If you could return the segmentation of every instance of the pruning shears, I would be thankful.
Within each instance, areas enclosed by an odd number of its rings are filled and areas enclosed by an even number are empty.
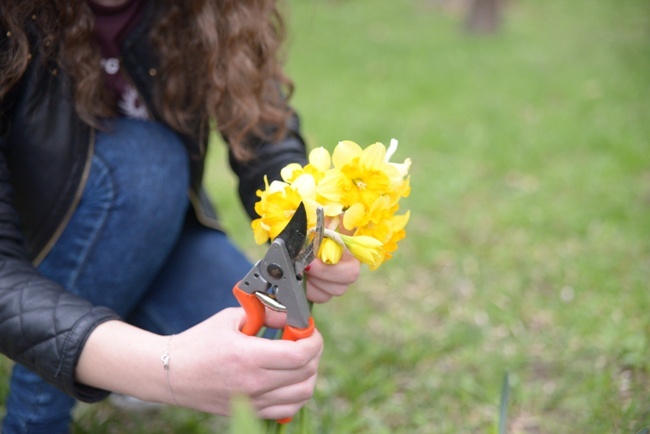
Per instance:
[[[323,237],[324,223],[324,213],[322,208],[317,208],[317,224],[310,241],[308,239],[308,230],[306,210],[302,201],[291,219],[280,234],[272,242],[263,259],[257,262],[241,281],[234,286],[233,293],[246,313],[247,319],[242,329],[243,333],[250,336],[257,335],[264,325],[266,307],[279,312],[286,312],[287,316],[282,339],[294,341],[309,337],[313,334],[315,327],[303,284],[303,271],[313,260],[319,249]],[[278,423],[288,423],[292,418],[279,419]]]
[[[322,240],[324,227],[324,214],[322,208],[317,208],[317,217],[316,228],[308,233],[307,215],[304,204],[301,202],[291,219],[279,235],[273,240],[264,257],[254,265],[242,280],[234,286],[233,293],[245,311],[247,319],[242,329],[243,333],[250,336],[256,335],[264,325],[266,307],[279,312],[286,312],[287,316],[282,339],[294,341],[312,336],[315,327],[303,284],[303,272],[318,252]]]

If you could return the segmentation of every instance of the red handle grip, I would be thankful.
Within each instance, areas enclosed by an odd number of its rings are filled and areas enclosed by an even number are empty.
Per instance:
[[[299,329],[288,325],[284,328],[282,340],[288,340],[295,341],[309,337],[313,334],[315,328],[315,324],[313,319],[311,316],[309,319],[309,325],[303,329]],[[277,420],[278,423],[283,424],[289,423],[293,419],[290,417]]]
[[[296,328],[289,325],[286,325],[284,329],[282,339],[287,340],[295,341],[309,337],[313,334],[315,327],[314,319],[310,316],[308,326],[302,329]]]
[[[246,335],[253,336],[257,334],[264,324],[265,312],[265,307],[254,294],[250,294],[243,291],[236,285],[233,289],[233,293],[247,315],[247,319],[241,331]],[[283,331],[283,340],[288,340],[295,341],[309,337],[312,335],[315,329],[314,319],[310,317],[308,327],[301,329],[286,325]],[[292,419],[292,417],[277,420],[278,423],[283,424],[289,423]]]
[[[236,298],[244,310],[247,316],[247,319],[241,331],[248,336],[255,336],[264,325],[265,313],[265,307],[254,294],[247,293],[242,290],[236,285],[233,289],[233,293]]]

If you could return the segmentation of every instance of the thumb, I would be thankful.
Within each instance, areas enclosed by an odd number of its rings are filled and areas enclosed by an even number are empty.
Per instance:
[[[246,314],[243,308],[239,308],[231,307],[223,310],[212,316],[211,319],[215,323],[214,325],[222,329],[235,330],[240,330],[246,322]]]

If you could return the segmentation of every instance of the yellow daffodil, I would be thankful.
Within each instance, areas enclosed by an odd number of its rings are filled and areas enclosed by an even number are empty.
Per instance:
[[[318,257],[326,264],[337,264],[340,260],[342,256],[343,252],[343,246],[342,246],[331,238],[324,238],[321,244],[320,249],[318,253]]]
[[[338,171],[331,169],[331,158],[329,152],[325,149],[321,147],[311,151],[309,155],[309,164],[303,167],[296,163],[289,164],[282,169],[281,174],[282,179],[296,188],[304,199],[311,202],[316,201],[318,205],[323,207],[326,216],[334,216],[340,214],[344,208],[341,202],[341,185],[345,180],[343,175]]]
[[[317,183],[324,177],[326,173],[331,167],[331,158],[329,152],[321,147],[311,151],[309,155],[309,164],[305,165],[304,167],[297,163],[292,163],[284,167],[281,171],[281,178],[288,183],[292,183],[299,177],[305,174],[311,175]]]
[[[307,229],[315,235],[317,209],[323,209],[325,217],[323,235],[317,255],[324,263],[333,265],[340,262],[345,250],[373,270],[392,257],[399,241],[405,237],[405,227],[410,217],[409,211],[397,216],[400,198],[410,195],[410,174],[411,160],[407,158],[401,163],[391,161],[398,148],[398,140],[392,139],[388,148],[377,142],[364,149],[355,142],[348,140],[338,142],[331,155],[324,147],[315,148],[309,154],[306,166],[295,163],[286,165],[280,172],[280,179],[269,184],[268,179],[264,178],[264,189],[256,192],[260,200],[254,205],[259,218],[253,220],[251,225],[256,243],[262,244],[274,239],[282,232],[300,204],[304,204],[307,217]]]
[[[343,198],[344,206],[350,206],[360,201],[369,207],[378,196],[388,191],[391,182],[386,172],[388,167],[385,161],[385,147],[380,143],[376,143],[364,149],[352,141],[342,141],[336,147],[332,156],[332,161],[335,168],[340,170],[349,181]]]
[[[382,242],[370,236],[361,235],[357,236],[349,236],[340,234],[341,238],[350,252],[360,261],[372,267],[381,259],[381,251],[383,246]]]
[[[327,174],[322,178],[320,183],[317,184],[316,179],[311,174],[303,173],[295,179],[291,185],[299,194],[306,206],[310,228],[315,224],[315,209],[320,206],[324,208],[324,213],[326,217],[333,217],[342,213],[343,207],[340,201],[340,195],[335,187],[337,181]]]
[[[399,207],[396,201],[394,201],[390,195],[386,194],[377,198],[369,208],[360,203],[354,204],[345,211],[343,218],[343,225],[348,230],[354,230],[358,228],[378,223],[391,217],[396,212]]]
[[[373,269],[377,267],[386,260],[391,258],[393,252],[397,250],[399,241],[406,236],[405,227],[410,217],[410,211],[408,211],[402,215],[394,215],[376,224],[368,225],[358,229],[355,235],[359,235],[370,236],[381,241],[383,246],[380,259],[376,263]]]
[[[392,139],[388,149],[381,143],[374,143],[363,150],[357,143],[348,140],[339,142],[331,155],[324,147],[316,148],[310,152],[308,164],[303,167],[299,164],[288,164],[280,173],[282,181],[275,181],[269,184],[265,178],[265,188],[257,193],[261,200],[254,206],[260,217],[252,222],[255,241],[261,244],[276,237],[288,222],[300,202],[305,203],[309,228],[315,227],[316,207],[323,208],[329,226],[318,255],[325,263],[334,264],[340,260],[344,249],[348,250],[363,263],[374,269],[390,258],[397,247],[397,243],[406,236],[404,229],[409,218],[409,213],[397,215],[400,198],[410,195],[410,182],[409,175],[411,160],[407,158],[401,164],[391,161],[398,147],[398,140]]]
[[[257,243],[261,244],[265,242],[269,239],[274,239],[284,228],[295,212],[302,200],[300,194],[288,184],[279,181],[275,181],[269,185],[265,178],[266,190],[256,192],[261,199],[255,205],[255,210],[261,217],[255,220],[251,223],[254,232],[254,236]]]

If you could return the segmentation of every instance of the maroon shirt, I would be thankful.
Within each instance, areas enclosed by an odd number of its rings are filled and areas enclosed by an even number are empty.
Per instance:
[[[120,46],[124,38],[141,20],[146,0],[127,0],[124,4],[117,6],[106,6],[100,5],[91,0],[87,0],[95,16],[95,37],[100,50],[102,59],[101,64],[105,74],[105,82],[110,91],[115,94],[120,113],[128,117],[148,119],[149,115],[136,90],[120,67]]]

